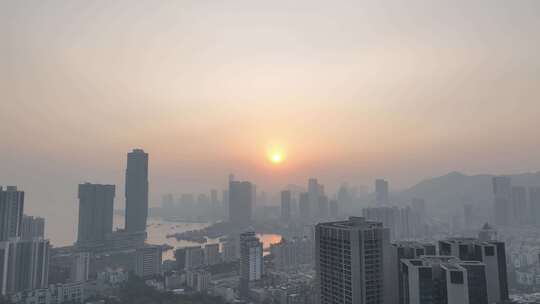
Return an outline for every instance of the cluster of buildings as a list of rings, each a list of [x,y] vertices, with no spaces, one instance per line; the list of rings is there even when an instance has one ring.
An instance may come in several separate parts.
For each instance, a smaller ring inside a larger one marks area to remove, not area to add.
[[[540,186],[532,187],[516,186],[512,185],[512,181],[510,177],[502,176],[492,178],[494,201],[494,214],[495,224],[499,226],[513,226],[536,225],[540,224]]]
[[[12,185],[5,188],[0,188],[0,295],[9,296],[13,303],[29,303],[52,304],[69,302],[81,303],[92,294],[99,292],[96,281],[103,281],[104,273],[119,272],[126,278],[129,270],[138,276],[146,278],[162,274],[162,247],[145,245],[148,210],[148,154],[138,148],[128,154],[126,174],[126,201],[125,228],[117,231],[113,231],[113,221],[115,186],[89,183],[80,184],[78,193],[79,203],[79,218],[77,240],[74,246],[52,249],[48,240],[44,239],[45,221],[41,218],[24,215],[24,193]]]
[[[0,186],[0,295],[14,294],[23,291],[48,287],[48,265],[50,250],[50,246],[49,241],[44,239],[44,232],[43,219],[24,216],[24,192],[19,190],[14,186],[8,186],[4,189]]]
[[[381,223],[353,217],[345,221],[323,223],[316,225],[315,247],[316,283],[318,287],[320,303],[368,303],[372,304],[393,303],[419,304],[423,303],[468,304],[501,302],[509,299],[508,293],[505,244],[491,239],[467,238],[458,238],[439,241],[438,246],[414,242],[390,243],[390,230]]]
[[[329,199],[322,184],[313,178],[308,180],[307,192],[287,190],[280,192],[280,223],[287,227],[299,226],[313,228],[299,236],[282,238],[281,242],[271,245],[269,255],[265,257],[262,241],[248,228],[253,222],[253,212],[256,199],[256,185],[246,181],[235,181],[233,175],[220,203],[217,191],[212,191],[208,199],[209,205],[227,209],[229,223],[239,231],[246,231],[222,244],[210,244],[175,249],[175,265],[164,274],[161,246],[146,245],[146,225],[148,214],[148,154],[138,148],[128,153],[125,194],[126,204],[124,229],[113,230],[115,185],[85,183],[78,186],[79,216],[77,240],[73,246],[53,249],[44,237],[44,219],[24,215],[24,193],[15,187],[0,188],[0,294],[9,296],[14,303],[54,304],[69,301],[80,303],[92,295],[106,295],[128,279],[130,273],[145,279],[160,289],[215,294],[235,303],[270,302],[285,304],[329,303],[402,304],[489,304],[509,300],[507,260],[514,261],[513,254],[507,256],[506,244],[497,240],[496,231],[486,224],[477,238],[446,238],[434,243],[396,240],[424,238],[426,229],[426,206],[422,199],[414,199],[409,207],[395,207],[390,205],[388,181],[380,180],[375,181],[375,206],[362,209],[362,217],[352,217],[347,220],[326,222],[339,217],[339,206],[351,201],[350,193],[342,186],[335,200]],[[529,214],[536,211],[537,190],[512,187],[509,178],[498,177],[493,179],[496,219],[505,223],[528,224],[536,220]],[[164,200],[163,208],[174,208],[174,199],[171,195]],[[524,276],[523,281],[537,280]]]
[[[368,220],[372,221],[381,222],[383,226],[389,228],[391,240],[395,240],[417,238],[422,238],[426,236],[428,229],[426,219],[426,204],[424,199],[418,198],[412,199],[410,206],[399,207],[390,205],[389,192],[389,182],[383,179],[377,179],[375,182],[375,201],[373,206],[362,209],[362,216]]]
[[[173,196],[173,194],[167,194],[162,197],[161,213],[160,215],[167,220],[180,220],[197,221],[201,220],[212,221],[224,219],[227,213],[228,203],[228,191],[224,190],[220,193],[215,189],[211,189],[209,193],[201,193],[197,194],[189,193],[183,193],[177,197]]]
[[[284,238],[278,243],[270,245],[270,253],[273,258],[273,265],[276,270],[286,271],[293,270],[306,265],[312,266],[313,262],[314,244],[312,240],[306,237],[302,238],[289,240]]]
[[[85,183],[79,185],[78,193],[79,203],[79,215],[77,241],[73,247],[63,249],[63,254],[75,259],[81,253],[90,253],[90,268],[89,273],[93,276],[109,267],[120,267],[128,271],[132,271],[139,277],[149,277],[161,274],[162,254],[162,248],[158,246],[151,246],[144,243],[147,237],[146,228],[148,213],[148,154],[141,149],[135,149],[127,154],[127,162],[125,178],[125,197],[126,203],[124,228],[113,231],[113,224],[115,185]]]

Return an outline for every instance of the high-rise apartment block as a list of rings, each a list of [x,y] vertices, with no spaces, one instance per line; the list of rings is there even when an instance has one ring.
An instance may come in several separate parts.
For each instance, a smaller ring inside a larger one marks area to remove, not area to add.
[[[310,178],[308,181],[308,195],[310,215],[310,218],[315,218],[318,216],[319,206],[319,196],[322,195],[321,190],[321,186],[318,182],[316,178]]]
[[[389,182],[383,179],[377,179],[375,182],[375,199],[377,204],[381,205],[385,205],[389,204]]]
[[[512,201],[510,210],[511,212],[511,224],[518,225],[524,225],[528,224],[530,218],[528,216],[528,208],[529,208],[527,200],[527,188],[520,186],[512,186]]]
[[[309,194],[307,193],[301,193],[299,197],[299,214],[300,220],[305,221],[309,220],[310,216],[311,208],[310,209]]]
[[[410,207],[406,207],[402,208],[386,206],[382,206],[380,207],[363,208],[362,213],[363,217],[371,221],[381,222],[385,228],[389,228],[390,232],[390,236],[392,240],[403,239],[414,237],[415,225],[414,217]]]
[[[132,233],[146,232],[146,228],[148,212],[148,191],[149,186],[148,181],[148,154],[141,149],[135,149],[127,155],[127,162],[125,186],[126,209],[125,220],[125,231]]]
[[[483,242],[477,239],[471,238],[453,238],[439,241],[439,255],[453,256],[465,261],[478,261],[485,264],[487,282],[488,298],[489,303],[499,302],[508,300],[508,281],[506,261],[505,243],[497,241],[491,241]]]
[[[0,242],[21,236],[24,204],[24,191],[18,191],[16,186],[7,186],[4,191],[0,186]]]
[[[485,265],[477,261],[463,261],[451,256],[421,256],[420,258],[414,259],[401,259],[401,281],[403,285],[403,299],[398,303],[403,304],[487,304],[487,291]]]
[[[136,250],[135,257],[135,265],[134,274],[140,277],[144,278],[162,274],[162,248],[159,246],[145,246]]]
[[[72,255],[72,260],[70,272],[70,282],[85,282],[89,280],[90,258],[91,256],[89,252],[77,252]]]
[[[403,241],[401,242],[392,243],[390,250],[391,261],[387,265],[391,268],[388,272],[389,276],[385,279],[385,292],[389,293],[389,298],[387,298],[390,303],[404,303],[404,284],[400,275],[401,259],[416,259],[425,255],[436,255],[436,247],[434,244],[415,242],[417,241]]]
[[[321,304],[339,304],[343,303],[354,304],[383,304],[390,295],[386,293],[384,286],[385,277],[390,275],[389,268],[384,266],[390,262],[390,239],[389,230],[383,227],[382,223],[367,221],[363,218],[357,217],[352,217],[348,220],[335,222],[321,223],[316,226],[315,235],[315,259],[317,278],[317,283],[319,291],[319,300]]]
[[[306,238],[289,240],[282,238],[281,242],[270,246],[270,251],[273,258],[274,266],[276,269],[285,270],[298,268],[300,266],[309,265],[313,263],[313,255],[314,245],[313,241]]]
[[[291,217],[291,204],[292,198],[291,191],[286,190],[281,192],[281,221],[286,222],[290,221]]]
[[[48,287],[49,254],[50,246],[48,240],[38,239],[33,240],[13,240],[0,242],[0,293],[3,295],[10,294],[22,291]]]
[[[535,225],[539,225],[540,223],[540,187],[531,187],[528,189],[529,195],[528,194],[529,202],[529,209],[530,223]]]
[[[238,181],[231,181],[229,184],[229,221],[236,225],[243,226],[247,226],[251,222],[252,216],[252,212],[255,196],[255,188],[253,184],[246,181],[242,182]]]
[[[23,215],[22,224],[21,238],[25,240],[30,240],[34,238],[44,238],[45,228],[45,219],[41,217],[36,217]]]
[[[112,233],[113,221],[113,208],[115,192],[115,185],[106,185],[85,183],[79,185],[78,198],[79,196],[79,214],[78,233],[77,244],[82,246],[86,245],[90,245],[96,242],[104,241],[107,235]]]
[[[503,176],[493,177],[492,182],[494,198],[494,214],[495,224],[504,226],[510,224],[511,220],[510,213],[511,215],[511,210],[510,206],[512,199],[512,189],[511,178]]]
[[[241,297],[246,298],[249,296],[249,283],[255,281],[260,280],[264,272],[263,257],[263,245],[254,232],[245,232],[240,235],[240,272],[239,291]]]

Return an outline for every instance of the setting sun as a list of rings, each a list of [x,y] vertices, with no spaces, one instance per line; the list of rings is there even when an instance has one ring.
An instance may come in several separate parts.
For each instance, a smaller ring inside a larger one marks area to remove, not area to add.
[[[274,153],[271,158],[271,161],[274,163],[281,163],[283,159],[283,157],[281,153]]]
[[[268,157],[269,161],[273,164],[278,164],[282,163],[285,159],[284,153],[281,151],[272,151],[268,153]]]

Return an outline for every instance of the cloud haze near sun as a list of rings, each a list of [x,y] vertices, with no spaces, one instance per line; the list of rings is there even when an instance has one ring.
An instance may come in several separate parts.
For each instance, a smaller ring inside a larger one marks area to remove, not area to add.
[[[540,169],[540,143],[538,136],[540,109],[540,28],[539,1],[273,1],[1,1],[0,6],[0,138],[0,184],[17,184],[27,191],[29,211],[65,210],[67,214],[75,213],[77,183],[85,181],[117,184],[117,207],[123,207],[123,180],[126,151],[138,146],[150,153],[151,204],[158,204],[162,192],[206,191],[209,187],[224,188],[228,172],[253,181],[261,188],[277,190],[289,183],[303,184],[308,176],[316,176],[331,189],[343,182],[370,184],[375,177],[387,177],[395,187],[406,187],[425,177],[452,171],[501,173]],[[283,145],[284,160],[278,167],[268,162],[268,145]]]

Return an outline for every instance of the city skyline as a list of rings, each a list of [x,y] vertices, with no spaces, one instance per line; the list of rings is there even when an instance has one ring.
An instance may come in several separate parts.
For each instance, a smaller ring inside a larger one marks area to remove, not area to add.
[[[540,45],[535,37],[540,26],[536,13],[540,5],[535,1],[490,1],[435,3],[428,1],[409,1],[404,15],[404,4],[394,1],[371,1],[329,4],[322,1],[256,4],[243,1],[233,4],[195,2],[130,4],[124,2],[99,4],[58,2],[51,4],[8,1],[0,3],[0,34],[6,40],[5,56],[0,57],[0,118],[3,122],[0,135],[9,145],[0,146],[0,183],[20,185],[33,195],[27,198],[29,210],[69,209],[76,205],[76,185],[85,182],[115,184],[122,194],[122,153],[139,146],[153,155],[151,203],[155,203],[162,192],[201,191],[208,185],[227,187],[222,178],[230,172],[276,191],[288,183],[302,183],[306,177],[317,176],[333,189],[343,182],[370,185],[375,178],[386,178],[397,189],[407,187],[426,177],[441,175],[453,171],[500,174],[540,170],[540,162],[535,157],[540,151],[535,132],[539,110],[538,74]],[[286,160],[277,166],[268,162],[268,152],[274,149],[282,150]]]

